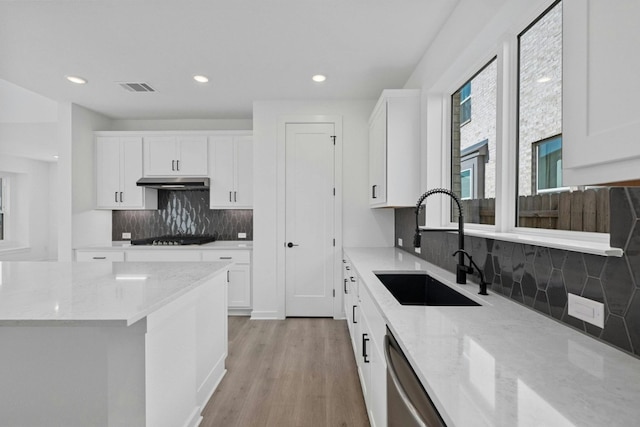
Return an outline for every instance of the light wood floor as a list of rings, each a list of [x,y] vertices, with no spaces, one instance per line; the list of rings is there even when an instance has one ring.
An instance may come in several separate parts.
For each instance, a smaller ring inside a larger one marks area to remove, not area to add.
[[[326,319],[294,318],[285,320],[251,320],[245,317],[229,317],[229,354],[226,361],[227,373],[203,411],[202,427],[243,427],[262,426],[285,427],[306,427],[369,426],[352,350],[345,321]]]

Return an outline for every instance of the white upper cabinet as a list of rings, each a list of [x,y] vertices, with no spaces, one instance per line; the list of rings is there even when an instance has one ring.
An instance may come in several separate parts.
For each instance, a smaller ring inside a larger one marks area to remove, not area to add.
[[[206,136],[144,136],[144,176],[208,176],[208,149]]]
[[[563,0],[563,181],[565,185],[587,185],[636,179],[640,179],[640,144],[637,139],[640,134],[640,116],[638,106],[640,95],[640,57],[637,53],[637,42],[640,38],[640,26],[637,21],[640,14],[640,3],[636,0],[624,0],[609,2],[590,0]]]
[[[97,136],[96,141],[96,208],[101,209],[157,209],[157,191],[152,189],[137,187],[135,182],[142,177],[142,137],[115,137]]]
[[[253,200],[253,160],[252,137],[248,135],[240,136],[224,135],[222,136],[213,136],[209,138],[211,180],[210,195],[210,208],[215,209],[251,209]]]
[[[420,90],[384,90],[369,120],[369,199],[371,207],[392,207],[413,206],[420,195]]]

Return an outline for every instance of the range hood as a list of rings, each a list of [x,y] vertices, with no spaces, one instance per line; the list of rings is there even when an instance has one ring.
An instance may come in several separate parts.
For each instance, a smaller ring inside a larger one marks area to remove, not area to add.
[[[136,185],[138,186],[156,189],[173,190],[198,190],[209,189],[210,183],[210,179],[207,177],[156,177],[152,178],[144,177],[137,181]]]

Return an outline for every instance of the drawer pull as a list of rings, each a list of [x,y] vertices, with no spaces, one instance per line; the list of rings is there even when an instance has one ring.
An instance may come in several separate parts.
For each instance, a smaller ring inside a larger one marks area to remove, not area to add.
[[[220,257],[218,258],[220,259],[225,260],[229,260],[234,258],[230,256],[222,256]]]
[[[107,259],[106,258],[106,256],[95,256],[93,257],[92,258],[92,259],[101,260]]]

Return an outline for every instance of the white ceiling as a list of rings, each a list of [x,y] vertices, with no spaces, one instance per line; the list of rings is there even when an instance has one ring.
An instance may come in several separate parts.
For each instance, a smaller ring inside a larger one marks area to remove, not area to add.
[[[76,0],[0,0],[0,78],[56,101],[73,102],[116,119],[163,119],[204,118],[251,119],[253,100],[377,99],[382,89],[402,87],[432,40],[460,0]],[[146,82],[156,89],[157,93],[133,93],[125,91],[115,82]],[[78,75],[88,79],[88,84],[80,86],[66,82],[65,75]],[[328,78],[324,85],[311,82],[311,76],[318,73],[326,74]],[[204,85],[193,82],[193,74],[209,75],[210,82]]]

